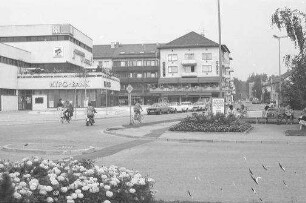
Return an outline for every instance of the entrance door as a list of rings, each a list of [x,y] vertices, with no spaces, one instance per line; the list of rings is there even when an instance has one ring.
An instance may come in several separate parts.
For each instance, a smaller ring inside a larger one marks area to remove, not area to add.
[[[18,106],[19,108],[17,109],[22,110],[32,110],[32,91],[30,90],[22,90],[20,91],[19,92]]]

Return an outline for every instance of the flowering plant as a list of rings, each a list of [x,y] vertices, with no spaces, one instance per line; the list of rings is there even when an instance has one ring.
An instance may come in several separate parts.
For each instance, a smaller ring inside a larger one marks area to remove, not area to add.
[[[26,158],[19,162],[12,163],[12,162],[0,160],[0,202],[46,202],[50,203],[55,202],[66,203],[108,203],[131,202],[140,203],[151,202],[153,199],[153,194],[151,190],[154,180],[150,178],[141,176],[137,171],[133,171],[122,167],[113,166],[107,167],[104,166],[100,167],[89,161],[80,161],[69,159],[62,160],[55,162],[34,157],[32,158]]]

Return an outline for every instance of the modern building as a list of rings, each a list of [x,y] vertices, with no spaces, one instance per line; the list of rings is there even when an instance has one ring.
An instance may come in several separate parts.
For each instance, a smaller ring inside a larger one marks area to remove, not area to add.
[[[171,102],[179,102],[188,101],[195,102],[201,100],[209,101],[213,97],[224,97],[228,103],[233,102],[233,89],[234,91],[233,79],[231,75],[232,70],[230,66],[230,52],[226,45],[222,45],[222,69],[220,70],[219,64],[219,44],[201,35],[194,32],[191,32],[159,47],[160,53],[160,76],[158,80],[158,86],[154,86],[150,88],[150,93],[155,94],[162,98]],[[222,78],[218,72],[222,70]]]
[[[0,73],[1,105],[3,110],[7,109],[6,97],[1,95],[16,96],[18,106],[12,106],[8,109],[21,110],[33,110],[51,108],[56,107],[56,104],[60,98],[64,100],[72,101],[76,107],[85,107],[90,100],[95,106],[103,106],[107,92],[113,95],[120,90],[120,83],[119,79],[102,72],[96,72],[96,68],[91,66],[93,58],[92,51],[93,43],[91,38],[69,24],[50,24],[46,25],[28,25],[0,26]],[[109,98],[109,105],[116,105],[116,99]]]
[[[159,72],[159,57],[158,48],[159,44],[120,44],[117,42],[110,45],[94,45],[93,50],[94,64],[100,67],[109,71],[110,68],[115,72],[120,79],[121,85],[120,83],[119,101],[122,106],[128,104],[128,95],[126,88],[129,84],[133,87],[132,96],[132,101],[133,103],[138,100],[142,101],[143,104],[152,104],[158,102],[160,97],[156,94],[150,92],[149,90],[151,86],[157,86],[160,73]]]

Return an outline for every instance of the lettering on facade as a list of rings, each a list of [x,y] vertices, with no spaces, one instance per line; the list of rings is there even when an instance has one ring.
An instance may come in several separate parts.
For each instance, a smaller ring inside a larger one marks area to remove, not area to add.
[[[74,30],[72,26],[68,24],[65,24],[61,25],[53,25],[52,28],[52,34],[68,34],[72,35],[74,34]]]
[[[87,81],[78,82],[72,81],[56,81],[50,82],[50,88],[80,88],[89,87],[89,81],[85,80]]]
[[[105,81],[104,82],[104,87],[111,88],[111,82]]]

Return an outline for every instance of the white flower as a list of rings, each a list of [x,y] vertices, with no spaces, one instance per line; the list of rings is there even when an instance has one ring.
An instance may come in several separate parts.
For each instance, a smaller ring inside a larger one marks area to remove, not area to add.
[[[130,191],[129,192],[133,194],[134,193],[137,191],[133,188],[132,188],[128,190]]]
[[[54,201],[52,197],[48,197],[47,200],[48,203],[52,203]]]
[[[54,185],[58,185],[60,183],[58,181],[54,179],[54,180],[51,181],[51,184]]]
[[[0,169],[5,167],[4,166],[3,164],[0,164]]]
[[[107,176],[106,175],[102,175],[101,178],[103,179],[107,179]]]
[[[82,190],[79,189],[75,190],[76,195],[77,194],[80,194],[82,192],[80,191]]]
[[[155,180],[151,178],[148,178],[148,182],[155,182]]]
[[[106,200],[102,203],[112,203],[108,200]]]
[[[47,193],[47,191],[45,190],[41,190],[40,189],[39,194],[44,195],[48,194]]]
[[[83,198],[85,196],[81,193],[77,194],[78,198]]]
[[[30,190],[36,190],[37,186],[32,184],[31,186],[30,184]]]
[[[68,200],[72,200],[73,198],[70,196],[66,196],[67,201]]]
[[[47,186],[46,188],[47,189],[45,190],[49,192],[53,190],[54,189],[50,186]]]
[[[18,192],[22,195],[24,195],[28,192],[27,191],[23,189]]]
[[[23,187],[27,186],[27,184],[23,181],[18,184]]]
[[[66,187],[62,187],[61,190],[61,192],[66,193],[68,190],[68,188]]]
[[[16,192],[13,194],[14,198],[19,199],[22,197],[18,192]]]
[[[20,180],[17,176],[15,179],[14,177],[14,182],[19,182]]]
[[[67,200],[67,203],[74,203],[75,201],[71,199]]]
[[[77,194],[76,193],[72,193],[71,196],[74,200],[75,199],[77,198]]]
[[[109,185],[105,185],[104,188],[106,190],[110,190],[110,186]]]
[[[112,197],[113,196],[113,192],[109,191],[106,191],[106,196],[108,197]]]
[[[65,176],[64,178],[61,174],[61,176],[59,176],[56,178],[60,181],[64,181],[65,180]]]
[[[33,162],[32,164],[32,161],[28,161],[25,163],[29,166],[32,166]]]
[[[84,191],[86,191],[90,188],[87,186],[83,186],[82,189]]]
[[[141,185],[145,185],[145,179],[141,178],[139,181],[140,186]]]
[[[53,191],[53,195],[55,196],[59,195],[59,191],[55,190],[57,191]]]

